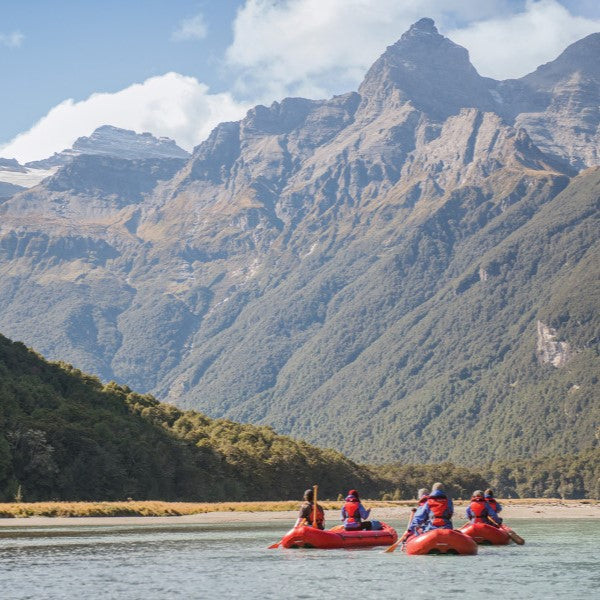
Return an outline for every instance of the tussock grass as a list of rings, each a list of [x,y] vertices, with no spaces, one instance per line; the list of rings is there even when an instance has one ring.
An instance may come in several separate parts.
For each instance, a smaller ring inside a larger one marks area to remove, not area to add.
[[[109,517],[132,516],[178,516],[214,512],[256,512],[297,511],[300,501],[225,502],[215,503],[145,501],[122,501],[120,502],[46,502],[24,503],[0,503],[0,518],[32,517],[36,516],[55,517]],[[374,507],[410,505],[412,502],[400,501],[396,502],[368,501],[368,505]],[[341,503],[336,501],[319,501],[325,510],[341,508]]]
[[[25,503],[0,503],[0,518],[34,517],[38,516],[51,517],[74,517],[177,516],[215,512],[258,512],[297,511],[301,501],[273,501],[202,503],[188,502],[135,501],[122,501],[118,502],[47,502]],[[525,499],[499,499],[503,505],[557,505],[576,506],[581,504],[592,505],[600,504],[599,500],[565,500],[554,498],[529,498]],[[381,501],[363,500],[364,504],[370,508],[411,507],[415,505],[415,501]],[[339,510],[342,504],[338,501],[324,500],[319,502],[325,510]],[[455,507],[466,505],[469,501],[455,501]]]

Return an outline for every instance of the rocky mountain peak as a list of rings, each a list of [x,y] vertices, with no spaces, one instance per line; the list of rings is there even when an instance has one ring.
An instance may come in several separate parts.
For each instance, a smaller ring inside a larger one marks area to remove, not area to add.
[[[539,67],[533,72],[522,79],[527,84],[541,90],[552,90],[560,82],[571,78],[577,73],[580,79],[589,79],[600,82],[600,33],[594,33],[570,45],[554,60]]]
[[[536,144],[545,153],[566,161],[579,170],[600,164],[600,48],[600,33],[595,33],[572,44],[556,59],[541,66],[533,72],[519,80],[502,82],[499,89],[503,88],[509,93],[502,93],[504,106],[513,112],[517,126],[525,128]]]
[[[19,164],[17,160],[15,159],[0,158],[0,170],[7,171],[18,171],[23,172],[26,170],[23,166]]]
[[[133,131],[119,128],[109,125],[105,125],[96,129],[91,136],[78,138],[73,145],[73,151],[78,154],[96,154],[107,155],[129,159],[164,158],[188,158],[190,154],[178,146],[172,139],[164,137],[158,138],[147,132],[139,134]]]
[[[407,39],[412,36],[417,36],[433,34],[435,35],[439,35],[437,28],[433,19],[425,17],[416,22],[411,26],[407,32],[403,34],[402,38]]]
[[[48,168],[65,165],[72,161],[74,157],[82,155],[97,155],[129,160],[158,159],[188,159],[190,154],[178,146],[173,139],[162,137],[158,138],[147,132],[141,134],[109,125],[103,125],[95,130],[90,136],[84,136],[77,139],[72,147],[43,160],[27,163],[26,166],[34,168]]]
[[[409,102],[417,108],[436,118],[445,118],[459,112],[461,108],[474,107],[486,110],[493,110],[494,104],[485,79],[480,76],[470,62],[468,51],[439,33],[432,18],[423,18],[412,25],[395,44],[389,46],[381,57],[371,67],[359,89],[364,106],[369,105],[370,109],[387,105],[392,101]]]

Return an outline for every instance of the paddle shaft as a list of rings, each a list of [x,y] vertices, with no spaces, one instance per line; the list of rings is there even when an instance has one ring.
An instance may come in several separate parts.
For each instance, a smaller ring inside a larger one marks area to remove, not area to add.
[[[387,548],[384,552],[389,553],[394,552],[398,545],[402,544],[408,536],[409,532],[408,529],[413,519],[414,514],[417,509],[412,507],[407,525],[407,529],[400,539],[399,539],[393,544]]]
[[[511,529],[505,525],[503,528],[509,536],[516,544],[521,545],[525,543],[524,539],[522,538]],[[496,527],[500,528],[500,524],[496,522],[493,518],[488,515],[488,520],[490,520]]]

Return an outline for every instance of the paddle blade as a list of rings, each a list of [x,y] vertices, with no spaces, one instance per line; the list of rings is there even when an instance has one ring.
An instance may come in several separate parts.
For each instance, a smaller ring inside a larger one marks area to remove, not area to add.
[[[274,549],[278,548],[281,543],[280,541],[269,546],[267,549]]]
[[[510,528],[509,527],[505,527],[505,529],[509,536],[515,543],[519,545],[523,545],[525,544],[525,540]]]
[[[394,552],[397,547],[401,542],[399,539],[398,541],[393,544],[384,550],[385,553],[390,553]]]
[[[408,536],[408,532],[405,532],[397,541],[387,548],[384,552],[389,553],[390,553],[394,552],[396,548],[406,540]]]

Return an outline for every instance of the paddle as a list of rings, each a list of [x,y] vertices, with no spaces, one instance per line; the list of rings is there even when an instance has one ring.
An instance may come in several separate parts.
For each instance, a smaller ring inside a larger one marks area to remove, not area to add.
[[[517,534],[512,529],[505,525],[501,525],[496,522],[493,518],[488,515],[487,518],[490,521],[497,527],[503,529],[516,544],[521,545],[525,544],[525,540]]]
[[[407,526],[407,530],[400,539],[399,539],[393,544],[387,548],[384,552],[389,553],[394,552],[397,546],[403,543],[409,534],[408,528],[409,528],[413,518],[414,514],[417,509],[413,507],[409,516],[409,520]]]
[[[506,531],[509,536],[515,543],[519,545],[524,545],[526,541],[509,527],[504,525],[501,527]]]
[[[317,497],[318,485],[313,485],[313,512],[312,521],[313,527],[317,528]],[[283,539],[271,545],[266,549],[274,549],[278,548],[281,544]],[[296,526],[300,526],[307,522],[305,518]]]

